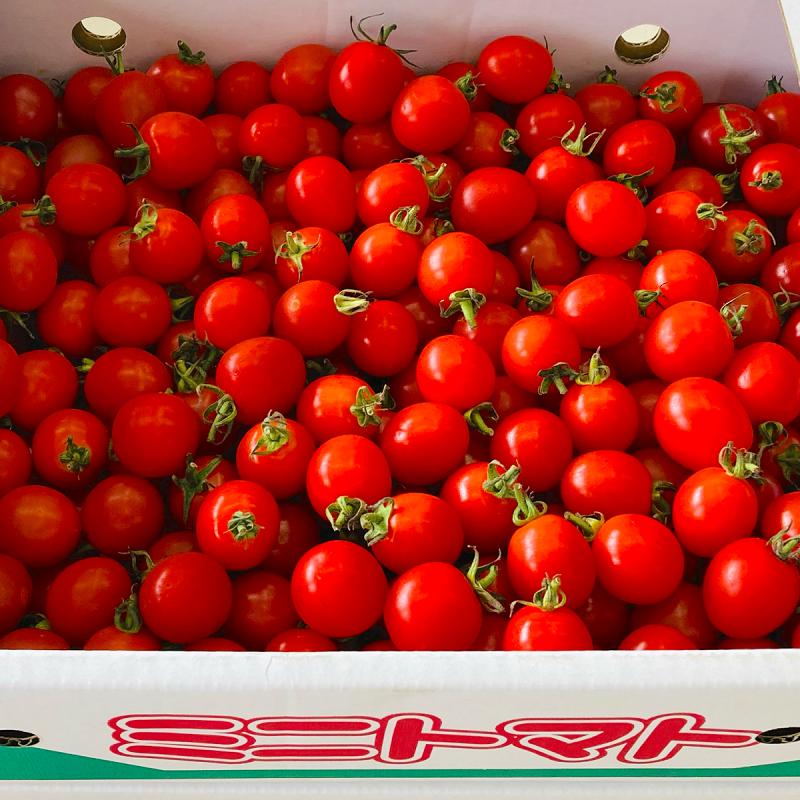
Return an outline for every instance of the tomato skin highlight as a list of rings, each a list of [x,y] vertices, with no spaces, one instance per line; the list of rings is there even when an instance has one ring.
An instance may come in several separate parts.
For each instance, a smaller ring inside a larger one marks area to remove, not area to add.
[[[545,651],[590,650],[594,649],[590,633],[579,616],[569,608],[560,608],[553,610],[544,610],[535,606],[528,606],[520,609],[512,616],[506,628],[502,642],[502,650]]]

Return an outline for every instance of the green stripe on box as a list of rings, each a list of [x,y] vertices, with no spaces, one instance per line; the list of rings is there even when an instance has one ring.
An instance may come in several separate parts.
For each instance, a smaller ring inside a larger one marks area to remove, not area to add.
[[[713,778],[800,777],[800,761],[794,761],[734,768],[650,768],[646,767],[559,769],[424,769],[401,767],[386,769],[300,769],[182,770],[162,770],[115,761],[93,758],[33,747],[0,749],[0,780],[35,781],[68,780],[155,780],[202,779],[217,780],[270,778],[274,779],[389,778],[405,779],[468,778],[643,778]]]

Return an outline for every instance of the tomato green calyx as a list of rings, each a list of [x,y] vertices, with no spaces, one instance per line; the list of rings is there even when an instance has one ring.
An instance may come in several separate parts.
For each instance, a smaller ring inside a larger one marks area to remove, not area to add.
[[[396,407],[388,385],[384,385],[383,389],[377,393],[373,392],[369,386],[362,386],[357,390],[354,404],[350,406],[350,411],[356,419],[360,427],[365,428],[371,425],[380,425],[383,420],[380,412],[392,410]]]
[[[340,313],[350,316],[366,311],[371,303],[374,299],[370,292],[365,292],[355,289],[343,289],[333,297],[333,301],[336,308]]]
[[[788,536],[789,527],[783,529],[769,539],[768,543],[777,557],[784,561],[789,561],[796,562],[800,561],[800,536]]]
[[[500,499],[513,497],[513,488],[520,474],[520,466],[515,464],[506,470],[499,461],[493,460],[488,464],[486,480],[482,484],[483,491]],[[498,468],[503,468],[504,472],[500,473]]]
[[[500,614],[505,613],[506,609],[501,596],[496,593],[490,591],[490,587],[497,581],[497,568],[496,564],[499,559],[485,565],[480,565],[480,554],[475,546],[469,546],[473,553],[472,560],[465,574],[483,607],[487,612]]]
[[[473,329],[478,325],[475,316],[478,309],[484,305],[487,297],[473,288],[468,288],[460,291],[454,292],[449,295],[450,305],[445,308],[443,302],[440,306],[440,313],[443,318],[447,318],[461,313],[466,321],[469,328]]]
[[[733,442],[729,441],[720,451],[718,460],[721,467],[728,475],[743,480],[759,477],[761,473],[760,462],[760,454],[749,451],[745,448],[736,448]]]
[[[620,184],[631,190],[644,204],[648,198],[648,192],[642,181],[653,173],[652,168],[644,172],[636,174],[628,173],[619,173],[608,177],[607,179]]]
[[[641,289],[633,291],[636,299],[640,314],[645,315],[650,306],[658,302],[661,297],[663,296],[661,290],[648,290]]]
[[[187,459],[184,476],[179,478],[176,474],[172,476],[172,483],[182,492],[182,520],[184,524],[188,522],[190,509],[193,499],[199,494],[212,488],[208,481],[209,477],[219,465],[223,459],[219,456],[214,458],[201,469],[194,461],[191,455]]]
[[[570,126],[560,139],[560,144],[566,151],[572,155],[580,157],[588,157],[594,150],[606,131],[605,129],[598,132],[588,132],[588,128],[585,124],[581,126],[574,138],[571,137],[577,126],[573,121]]]
[[[201,343],[193,333],[191,336],[179,335],[178,340],[178,347],[171,355],[173,362],[173,369],[177,391],[183,393],[195,391],[198,386],[204,383],[208,374],[222,355],[222,351],[212,345],[207,340]]]
[[[275,262],[280,258],[288,260],[295,266],[297,273],[297,282],[300,282],[303,271],[302,257],[319,246],[320,240],[312,243],[306,243],[299,234],[289,231],[286,235],[285,241],[275,250]]]
[[[647,239],[643,239],[634,247],[627,251],[624,257],[629,260],[634,261],[641,260],[646,257],[646,252],[649,242]]]
[[[437,238],[448,233],[454,232],[455,228],[451,220],[444,218],[434,217],[431,232],[433,238]]]
[[[238,542],[250,540],[256,538],[263,526],[257,523],[254,513],[250,511],[237,510],[231,516],[227,525],[227,529],[232,535],[234,541]]]
[[[758,132],[752,127],[739,130],[734,128],[727,115],[724,105],[719,105],[719,112],[720,121],[726,133],[719,139],[719,143],[724,147],[725,155],[725,159],[728,164],[735,164],[740,155],[750,154],[751,150],[749,143],[759,136]]]
[[[234,244],[230,244],[222,241],[217,241],[215,245],[223,251],[217,259],[218,263],[231,262],[231,267],[234,272],[238,272],[242,267],[242,262],[244,258],[258,255],[257,251],[249,250],[246,241],[240,241]]]
[[[48,154],[48,150],[47,145],[43,142],[24,137],[17,140],[7,141],[0,142],[0,145],[9,146],[14,148],[20,151],[27,156],[36,167],[40,167],[46,163]]]
[[[786,91],[782,84],[783,76],[779,78],[775,75],[772,75],[765,83],[767,90],[767,95],[782,93],[785,93]]]
[[[553,94],[568,90],[571,86],[561,71],[556,67],[554,67],[547,85],[545,89],[545,93]]]
[[[369,548],[388,536],[389,530],[389,521],[394,508],[394,498],[386,497],[374,504],[367,506],[360,516],[358,522],[364,533],[364,540]]]
[[[262,191],[266,173],[273,170],[264,162],[263,157],[249,155],[242,158],[242,169],[248,181],[258,192]]]
[[[157,227],[158,213],[157,207],[149,202],[145,202],[138,208],[138,220],[128,233],[138,241],[143,239],[155,231]]]
[[[539,395],[546,395],[552,387],[556,388],[560,395],[564,395],[568,390],[566,381],[575,379],[578,374],[567,362],[559,362],[548,368],[538,371],[538,376],[542,379],[538,391]]]
[[[27,320],[30,318],[30,314],[26,312],[14,312],[0,308],[0,315],[6,320],[11,323],[14,323],[24,331],[30,339],[35,340],[36,337],[27,324]]]
[[[519,149],[516,144],[520,137],[519,131],[513,128],[507,128],[503,130],[500,139],[500,148],[505,152],[515,155],[519,153]]]
[[[531,493],[522,486],[518,480],[521,468],[517,465],[513,465],[501,474],[497,468],[504,466],[497,461],[491,461],[487,468],[487,476],[482,486],[482,490],[500,499],[512,499],[516,500],[516,506],[512,514],[512,520],[517,527],[522,526],[546,513],[548,508],[544,501],[536,500]]]
[[[41,225],[45,226],[53,224],[56,219],[56,207],[49,195],[45,194],[37,201],[32,209],[22,211],[20,217],[37,217]]]
[[[26,614],[20,621],[18,627],[23,628],[31,628],[41,630],[51,630],[52,628],[48,619],[43,613],[32,613],[30,614]]]
[[[131,560],[130,570],[138,579],[142,578],[154,568],[155,563],[149,553],[144,550],[129,550],[124,553],[129,556]],[[140,567],[140,560],[144,561],[144,568]]]
[[[565,594],[561,589],[561,579],[560,575],[555,575],[551,580],[546,574],[542,581],[541,587],[533,596],[531,605],[536,607],[543,611],[553,611],[557,610],[565,605],[567,599]]]
[[[699,220],[704,220],[708,221],[710,229],[715,230],[718,222],[723,222],[727,220],[727,216],[723,212],[723,206],[717,206],[712,203],[702,203],[697,206],[696,215]]]
[[[515,526],[521,527],[547,513],[548,509],[548,505],[545,501],[536,499],[529,490],[525,490],[518,482],[513,487],[513,496],[517,504],[512,514],[512,520]]]
[[[525,305],[532,311],[538,312],[547,309],[552,303],[554,298],[552,292],[546,289],[540,284],[535,275],[533,258],[532,258],[530,272],[530,281],[531,289],[526,289],[518,286],[515,291],[518,296],[525,300]]]
[[[326,508],[326,517],[334,531],[343,532],[351,532],[360,530],[360,517],[368,508],[367,504],[361,499],[344,496],[340,496]]]
[[[751,219],[743,231],[733,233],[733,240],[735,244],[735,251],[738,256],[747,253],[756,255],[760,253],[764,248],[766,242],[764,234],[768,235],[774,245],[776,242],[775,237],[767,227],[755,219]]]
[[[0,194],[0,216],[18,205],[17,201],[11,200],[5,200]]]
[[[200,66],[206,63],[206,60],[204,50],[193,52],[187,43],[179,39],[177,43],[178,51],[178,56],[182,63],[192,66]]]
[[[596,77],[596,82],[602,84],[618,84],[617,71],[605,64],[604,70]]]
[[[71,435],[66,437],[65,448],[59,455],[58,460],[68,472],[78,475],[89,466],[91,458],[91,452],[88,447],[76,445]]]
[[[415,167],[422,175],[427,186],[430,199],[436,202],[444,202],[451,196],[452,186],[448,185],[446,191],[440,194],[436,192],[436,185],[444,174],[447,164],[444,162],[437,167],[425,155],[418,155],[412,158],[402,159],[400,163],[408,163]]]
[[[676,110],[677,106],[676,93],[678,87],[676,83],[672,82],[665,82],[660,84],[651,91],[643,90],[638,95],[642,98],[654,100],[658,103],[660,110],[667,113],[671,113]]]
[[[137,178],[147,174],[150,170],[151,166],[151,153],[149,145],[146,143],[136,125],[132,123],[125,123],[134,133],[136,140],[136,144],[128,148],[119,148],[114,151],[115,157],[123,159],[128,158],[136,159],[136,163],[132,173],[123,177],[127,182],[131,182]]]
[[[471,71],[467,71],[465,74],[453,82],[456,87],[464,96],[467,100],[471,102],[477,97],[479,86],[475,79],[477,76]]]
[[[604,523],[605,519],[602,513],[598,512],[583,515],[567,511],[563,515],[566,520],[577,527],[585,539],[589,542],[593,541],[597,533]]]
[[[285,418],[282,413],[270,411],[260,424],[261,434],[250,454],[252,456],[266,456],[278,451],[289,442],[290,436]]]
[[[310,383],[319,378],[324,376],[336,374],[337,368],[329,358],[322,358],[320,359],[309,359],[305,361],[306,369],[306,382]]]
[[[781,287],[778,292],[773,294],[773,299],[779,315],[783,322],[788,314],[796,308],[800,307],[800,294],[786,290],[785,287]]]
[[[396,24],[380,27],[377,38],[373,38],[364,30],[363,23],[368,20],[383,16],[383,12],[369,15],[362,18],[354,25],[354,18],[350,16],[350,27],[355,39],[359,41],[364,41],[371,42],[380,46],[387,46],[387,41],[389,37],[397,28]],[[408,59],[406,55],[418,52],[414,49],[402,49],[390,48],[406,63],[413,67],[418,68],[418,66]]]
[[[734,305],[744,294],[735,297],[725,303],[720,309],[720,314],[727,324],[730,329],[733,336],[738,338],[743,332],[743,321],[746,315],[748,308],[748,304],[743,304],[736,306]]]
[[[194,305],[196,298],[190,294],[179,294],[187,290],[181,286],[169,286],[167,292],[169,297],[172,314],[172,322],[177,323],[189,320],[193,315]]]
[[[487,401],[478,404],[465,412],[463,416],[469,427],[477,431],[483,435],[490,437],[494,435],[494,430],[489,426],[484,418],[484,413],[489,422],[497,422],[500,418],[492,403]]]
[[[665,496],[666,492],[674,492],[676,488],[675,485],[667,481],[655,481],[651,493],[651,514],[653,518],[665,525],[668,523],[672,515],[672,508],[669,502]]]
[[[723,172],[715,174],[715,178],[724,196],[729,198],[735,195],[739,188],[739,179],[740,173],[738,169],[735,169],[727,174]]]
[[[762,189],[766,191],[771,191],[783,186],[783,181],[781,172],[777,170],[766,170],[761,172],[757,180],[749,182],[748,185],[754,187]]]
[[[418,235],[422,233],[424,226],[422,222],[417,216],[420,210],[420,206],[415,205],[401,207],[392,212],[389,217],[389,222],[396,228],[401,231],[414,235]]]
[[[765,421],[758,426],[759,438],[759,452],[762,453],[766,449],[780,443],[785,440],[788,434],[785,428],[780,422],[774,421]]]
[[[114,615],[114,624],[116,628],[122,632],[130,634],[138,633],[143,628],[143,621],[139,609],[136,593],[134,588],[131,592],[130,596],[124,600],[116,607]]]
[[[581,368],[574,380],[577,385],[600,385],[611,377],[611,370],[602,360],[600,353],[600,348],[598,348]]]
[[[198,385],[195,390],[199,396],[202,390],[208,390],[217,395],[217,399],[211,403],[203,410],[202,417],[204,423],[211,425],[206,439],[209,443],[220,444],[225,441],[232,431],[237,417],[238,410],[232,397],[217,386],[211,384],[203,383]]]

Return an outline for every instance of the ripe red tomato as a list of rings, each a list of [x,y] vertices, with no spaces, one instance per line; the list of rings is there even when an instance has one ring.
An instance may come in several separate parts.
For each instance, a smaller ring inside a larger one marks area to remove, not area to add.
[[[800,575],[795,564],[777,557],[768,543],[759,538],[743,538],[729,544],[716,554],[707,568],[703,582],[703,592],[705,607],[712,624],[726,636],[749,639],[766,636],[785,622],[794,612],[800,597]],[[769,587],[769,591],[763,591],[763,587]]]
[[[272,311],[267,294],[261,291],[253,291],[252,283],[247,279],[239,277],[229,277],[215,282],[203,291],[195,305],[193,322],[199,339],[205,339],[224,351],[244,340],[265,335],[269,327]]]
[[[386,458],[393,477],[399,482],[408,486],[427,486],[445,479],[450,473],[464,462],[469,442],[469,430],[463,416],[450,406],[438,403],[420,402],[405,407],[394,414],[385,425],[380,435],[380,446]],[[381,496],[389,495],[388,489]]]
[[[290,577],[296,564],[302,556],[320,541],[318,520],[307,506],[290,503],[284,503],[279,506],[281,516],[278,540],[272,552],[268,557],[265,563],[266,567],[286,577]]]
[[[238,136],[242,122],[242,118],[233,114],[218,113],[203,117],[202,121],[210,130],[214,139],[217,157],[216,162],[217,170],[225,170],[236,171],[241,168],[242,155],[238,148]],[[237,176],[245,180],[241,173],[236,172]],[[202,183],[193,188],[197,192]],[[211,175],[207,180],[211,180]]]
[[[748,346],[738,352],[730,363],[724,375],[724,381],[742,404],[754,425],[771,420],[787,424],[793,421],[800,413],[800,362],[790,351],[778,344],[770,342],[760,342]]]
[[[98,629],[83,646],[83,650],[113,650],[136,651],[155,651],[161,649],[161,644],[149,631],[142,629],[134,633],[119,630],[114,624]]]
[[[152,117],[167,110],[167,101],[157,78],[132,70],[114,76],[97,94],[94,106],[96,123],[102,137],[113,148],[133,147],[136,143],[136,136],[130,125],[139,126]]]
[[[412,363],[418,346],[418,336],[416,323],[410,311],[399,303],[387,300],[380,300],[370,304],[367,310],[352,317],[346,343],[348,354],[356,367],[371,375],[384,377],[394,375],[400,372]]]
[[[620,255],[637,246],[643,238],[646,225],[646,216],[644,208],[636,195],[628,188],[612,181],[592,181],[576,189],[568,200],[566,211],[566,223],[569,233],[579,246],[593,255],[607,257]]]
[[[791,491],[778,497],[768,504],[762,515],[759,525],[760,530],[767,538],[785,530],[785,538],[800,535],[800,491]]]
[[[289,629],[272,638],[266,647],[266,651],[283,652],[332,652],[338,649],[336,645],[330,638],[310,629]]]
[[[32,440],[33,463],[39,476],[59,489],[73,490],[91,485],[106,463],[109,441],[107,429],[96,416],[78,409],[68,409],[53,412],[38,425]]]
[[[694,650],[698,647],[692,640],[672,626],[664,624],[647,624],[632,630],[619,645],[620,650]]]
[[[658,184],[652,189],[651,196],[655,198],[665,193],[675,191],[688,191],[697,195],[703,203],[709,203],[715,206],[721,206],[724,201],[724,196],[720,185],[713,174],[707,170],[696,166],[684,166],[673,170]]]
[[[587,85],[576,92],[575,99],[583,111],[589,130],[594,132],[605,131],[609,135],[622,125],[634,120],[637,115],[636,101],[629,91],[617,82],[615,70],[605,70],[598,77],[597,82]],[[598,149],[601,153],[605,146],[605,136],[598,141]]]
[[[527,225],[509,244],[509,255],[524,282],[529,281],[532,265],[536,276],[544,285],[555,284],[565,284],[576,277],[581,268],[577,247],[567,232],[561,225],[545,220],[536,220]]]
[[[33,587],[31,577],[23,564],[16,559],[5,555],[0,555],[0,635],[4,635],[16,627],[23,615],[28,609],[31,599]]]
[[[372,170],[362,181],[357,194],[357,208],[358,216],[365,225],[371,226],[396,220],[393,224],[406,227],[406,220],[402,217],[393,216],[395,212],[402,208],[418,207],[407,226],[413,234],[416,228],[415,220],[424,216],[427,211],[430,199],[428,186],[422,172],[413,163],[399,162],[383,164]]]
[[[454,61],[446,64],[438,70],[437,74],[442,76],[456,83],[460,79],[464,78],[467,86],[466,96],[473,112],[488,111],[491,106],[491,99],[483,86],[474,80],[477,76],[477,67],[472,63],[464,61]]]
[[[33,350],[19,355],[19,363],[21,373],[17,391],[13,391],[13,366],[10,378],[12,390],[8,398],[15,398],[10,413],[13,424],[31,432],[48,415],[54,411],[72,406],[78,391],[78,377],[75,368],[62,354],[47,350]]]
[[[724,220],[724,215],[718,207],[703,203],[697,195],[689,191],[673,191],[658,195],[646,207],[647,224],[644,235],[648,243],[647,253],[656,254],[660,251],[681,250],[702,253],[713,238],[713,231],[719,219]]]
[[[259,203],[252,197],[240,194],[221,196],[206,207],[201,219],[200,228],[205,244],[207,258],[219,269],[226,272],[248,271],[256,268],[271,251],[271,241],[268,216]]]
[[[322,443],[310,459],[306,476],[306,489],[310,503],[319,516],[325,517],[327,509],[341,496],[357,498],[371,505],[391,493],[391,477],[386,455],[371,441],[361,436],[343,435],[334,437]]]
[[[764,289],[773,293],[784,291],[796,295],[800,286],[800,244],[796,243],[778,249],[765,265],[761,273],[760,282]]]
[[[32,203],[41,193],[40,187],[41,183],[40,172],[29,157],[16,148],[3,145],[0,149],[0,194],[5,202],[12,201],[26,203]],[[57,146],[52,152],[56,152]]]
[[[324,281],[338,287],[344,284],[348,276],[349,259],[346,247],[339,236],[324,228],[309,226],[285,233],[285,239],[276,247],[275,274],[282,288],[287,289],[304,280],[313,280]]]
[[[580,129],[586,121],[582,110],[576,101],[564,94],[543,94],[530,102],[519,112],[514,128],[519,132],[518,144],[521,150],[530,158],[534,158],[540,153],[553,146],[554,142],[559,140],[571,131]]]
[[[99,137],[89,134],[79,134],[65,139],[59,142],[48,155],[44,171],[44,178],[47,182],[58,172],[62,169],[73,164],[90,163],[101,164],[115,171],[119,171],[119,162],[115,160],[113,150]]]
[[[231,64],[222,71],[216,80],[214,105],[218,112],[244,117],[255,108],[270,101],[270,73],[261,65],[252,61],[239,61]]]
[[[0,307],[13,312],[29,312],[44,304],[54,291],[57,277],[58,266],[52,250],[44,238],[33,232],[19,231],[0,237]]]
[[[318,116],[310,115],[301,117],[304,137],[304,147],[302,157],[325,155],[341,160],[341,142],[342,138],[337,127],[331,121]]]
[[[112,438],[115,452],[121,464],[132,473],[146,477],[164,477],[180,471],[188,454],[196,452],[200,437],[200,426],[198,418],[179,397],[170,394],[146,392],[131,398],[117,411],[112,428]]]
[[[737,448],[749,448],[753,439],[751,423],[744,408],[734,394],[725,386],[708,378],[700,377],[688,377],[670,384],[661,395],[655,407],[654,420],[656,436],[660,445],[668,455],[684,467],[694,470],[716,465],[720,450],[730,441]]]
[[[613,450],[598,450],[579,455],[569,464],[561,477],[561,495],[565,505],[569,510],[581,514],[591,514],[597,512],[609,517],[619,514],[649,514],[651,503],[652,480],[646,468],[633,455]]]
[[[142,550],[147,548],[163,530],[164,516],[162,500],[158,492],[150,482],[132,475],[115,475],[100,481],[88,493],[81,509],[82,526],[90,544],[103,555],[116,556],[129,550]]]
[[[450,149],[450,153],[457,159],[460,166],[468,170],[489,167],[508,167],[512,163],[513,157],[517,150],[515,143],[519,136],[518,132],[510,127],[504,118],[489,111],[473,111],[470,115],[466,129],[461,139]],[[451,182],[451,189],[458,182]]]
[[[770,259],[773,249],[772,236],[764,220],[754,213],[746,209],[733,209],[725,213],[726,219],[718,222],[708,246],[704,252],[705,257],[711,262],[720,280],[725,282],[750,281],[756,277],[761,269]],[[762,283],[769,289],[768,282],[762,275]]]
[[[344,134],[342,140],[343,161],[351,170],[362,169],[371,170],[390,162],[404,158],[409,152],[395,139],[389,119],[371,123],[354,123]]]
[[[302,226],[319,226],[337,233],[345,232],[354,225],[356,210],[356,188],[353,176],[342,163],[329,156],[315,156],[305,159],[292,168],[287,178],[286,187],[286,203],[292,217]]]
[[[611,133],[605,143],[603,151],[603,166],[607,175],[623,174],[640,177],[641,186],[653,186],[663,179],[671,170],[674,164],[676,149],[675,141],[669,129],[661,122],[650,119],[641,119],[624,124]]]
[[[429,562],[412,568],[398,577],[389,589],[384,612],[384,623],[391,639],[398,650],[459,650],[470,649],[480,633],[482,621],[481,605],[472,587],[463,574],[451,565],[438,562]]]
[[[10,632],[0,639],[0,649],[27,650],[69,650],[69,645],[64,638],[49,630],[34,628],[21,628]]]
[[[271,639],[280,633],[295,625],[299,619],[292,603],[290,583],[280,575],[263,570],[256,570],[238,576],[232,581],[233,595],[233,602],[230,615],[225,625],[225,633],[250,650],[264,650]]]
[[[38,141],[44,141],[50,139],[56,128],[57,120],[57,108],[56,101],[50,88],[42,81],[30,75],[18,74],[11,74],[0,79],[0,139],[10,141],[26,138]]]
[[[232,591],[230,579],[221,565],[204,553],[185,552],[170,556],[159,562],[147,573],[142,581],[138,596],[141,615],[145,625],[160,639],[179,644],[193,642],[212,635],[218,631],[228,617],[232,606]]]
[[[38,329],[42,340],[73,358],[84,356],[91,352],[99,342],[93,326],[91,310],[98,291],[94,284],[84,281],[76,280],[59,283],[46,302],[40,307],[38,315]]]
[[[147,70],[147,74],[157,80],[165,97],[169,109],[197,116],[201,115],[207,109],[214,97],[215,87],[214,73],[205,60],[205,54],[201,51],[193,52],[185,42],[178,41],[178,54],[173,53],[163,56],[155,61]]]
[[[748,474],[739,474],[736,469],[743,470],[743,463],[732,465],[727,468],[709,467],[696,472],[685,480],[678,489],[673,502],[673,525],[676,535],[685,549],[689,552],[702,557],[711,557],[730,542],[749,536],[753,533],[758,517],[759,508],[756,493],[746,479]]]
[[[341,541],[329,541],[314,547],[300,559],[292,575],[291,586],[292,601],[301,619],[315,630],[330,637],[345,638],[363,633],[380,619],[387,592],[387,581],[379,564],[369,553],[351,542]]]
[[[788,216],[800,206],[800,148],[792,145],[779,143],[766,145],[746,158],[742,166],[739,181],[745,201],[757,212],[764,216]]]
[[[553,70],[552,58],[546,47],[531,38],[516,35],[500,37],[488,43],[480,53],[477,63],[477,73],[487,92],[493,97],[503,102],[514,104],[526,103],[543,93],[551,77]]]
[[[707,616],[703,602],[702,587],[683,581],[673,594],[659,603],[635,607],[631,616],[632,629],[651,624],[671,626],[694,643],[696,647],[703,649],[713,649],[719,636]]]
[[[596,649],[616,649],[630,627],[630,606],[607,592],[600,583],[596,582],[587,602],[576,612],[589,630]]]
[[[703,110],[703,94],[697,82],[691,75],[681,71],[673,70],[655,74],[639,88],[638,112],[640,116],[646,119],[660,122],[675,134],[681,134],[688,130]]]
[[[11,411],[18,397],[22,382],[22,361],[13,347],[5,341],[0,341],[0,414],[4,415]]]
[[[96,331],[103,342],[113,346],[145,347],[154,344],[170,326],[172,315],[169,297],[163,287],[151,280],[133,275],[117,279],[101,289],[95,299],[92,309],[92,315]]]
[[[399,142],[413,152],[437,152],[446,150],[456,144],[463,137],[469,122],[470,111],[467,99],[454,83],[439,75],[426,75],[411,80],[397,95],[392,106],[391,119],[392,131]]]
[[[787,92],[781,85],[780,80],[770,80],[768,84],[768,93],[757,106],[756,111],[764,126],[769,141],[787,143],[800,147],[800,137],[797,132],[797,124],[800,120],[800,96],[795,92]]]
[[[212,557],[229,570],[244,570],[253,568],[262,563],[277,541],[279,522],[279,511],[273,495],[261,485],[247,480],[230,480],[213,489],[203,501],[199,509],[195,526],[197,541],[201,550]]]
[[[729,172],[742,158],[765,144],[767,140],[764,125],[759,115],[751,109],[742,105],[729,103],[721,105],[708,105],[696,118],[689,130],[688,137],[689,150],[693,159],[701,166],[713,172]]]
[[[99,130],[95,116],[95,107],[98,95],[115,76],[113,72],[106,66],[84,67],[74,72],[66,82],[62,99],[62,109],[67,120],[78,130],[93,134]]]
[[[780,337],[780,344],[792,353],[796,358],[800,359],[800,310],[795,310],[788,318],[784,324]]]
[[[457,320],[453,328],[453,333],[461,337],[471,340],[485,351],[490,358],[496,370],[502,370],[502,345],[506,334],[513,324],[520,319],[520,313],[510,305],[490,300],[481,307],[476,315],[476,326],[472,329],[464,318]]]
[[[728,309],[731,316],[736,319],[741,327],[734,340],[734,348],[743,348],[757,341],[775,341],[781,330],[780,318],[772,295],[762,287],[746,283],[734,283],[720,288],[716,305],[721,309]],[[787,336],[787,330],[791,330],[791,316],[783,328],[783,336]],[[785,347],[787,342],[782,341]]]
[[[216,456],[204,455],[187,461],[184,474],[180,477],[173,475],[171,484],[168,490],[167,503],[173,518],[180,523],[194,526],[201,504],[210,491],[226,482],[239,478],[236,468],[231,462]],[[198,549],[194,546],[184,549]]]
[[[595,558],[598,579],[611,594],[627,602],[637,604],[653,604],[664,600],[676,590],[682,579],[684,567],[684,556],[677,539],[665,525],[645,515],[636,513],[627,513],[609,518],[599,530],[592,546]]]
[[[191,278],[200,267],[204,252],[203,239],[195,222],[183,212],[167,208],[158,210],[148,204],[141,206],[138,223],[134,226],[129,248],[130,264],[136,272],[161,284],[181,283]]]
[[[530,182],[517,172],[504,167],[485,167],[469,173],[458,185],[453,192],[451,214],[456,228],[476,236],[487,244],[495,244],[511,238],[520,232],[534,215],[536,208],[536,196]]]
[[[116,607],[129,596],[131,591],[131,580],[126,570],[115,560],[102,556],[82,559],[71,564],[58,573],[47,591],[45,613],[54,631],[65,638],[73,646],[82,647],[92,635],[102,628],[112,624]]]
[[[30,477],[32,466],[32,459],[28,445],[22,437],[10,430],[0,430],[0,498],[12,490],[27,483]]]
[[[232,396],[238,409],[238,421],[251,426],[261,421],[271,410],[286,413],[294,406],[305,383],[305,365],[301,353],[290,342],[271,337],[257,337],[242,341],[228,349],[219,362],[216,373],[217,386]]]
[[[243,156],[260,159],[259,163],[263,163],[274,169],[287,169],[297,163],[303,156],[306,144],[305,129],[300,115],[292,106],[279,103],[271,103],[258,107],[249,113],[241,125],[238,135],[238,150]]]
[[[656,316],[661,310],[679,302],[691,300],[713,305],[717,305],[718,285],[714,270],[705,258],[690,250],[680,249],[673,250],[667,249],[651,259],[641,274],[639,288],[647,292],[653,293],[654,298],[652,304],[647,306],[647,313],[651,316]]]
[[[328,87],[331,71],[336,55],[330,48],[320,44],[302,44],[286,51],[277,62],[270,78],[271,93],[277,102],[288,104],[303,114],[318,114],[330,106],[330,99]]]
[[[543,580],[549,576],[559,575],[568,606],[573,609],[582,606],[589,596],[595,581],[595,566],[591,548],[579,530],[561,517],[549,513],[533,520],[515,532],[508,545],[508,573],[516,595],[525,598],[532,598],[542,585]]]
[[[339,311],[334,301],[338,291],[338,287],[324,281],[306,280],[288,288],[281,296],[274,310],[273,327],[277,336],[295,346],[304,357],[327,355],[337,349],[346,340],[350,326],[350,317]]]

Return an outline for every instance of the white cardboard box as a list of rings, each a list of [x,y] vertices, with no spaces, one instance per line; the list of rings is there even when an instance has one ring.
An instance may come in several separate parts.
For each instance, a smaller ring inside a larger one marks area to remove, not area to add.
[[[759,740],[767,730],[800,727],[800,651],[610,653],[303,654],[0,652],[0,729],[28,734],[39,741],[28,747],[0,747],[1,798],[146,798],[166,794],[180,798],[343,798],[491,797],[618,798],[800,798],[800,743],[768,744]],[[70,45],[70,28],[81,16],[111,16],[128,31],[127,64],[145,67],[181,38],[206,51],[215,68],[242,58],[267,60],[299,41],[349,42],[348,18],[385,10],[387,21],[399,22],[395,46],[417,48],[416,60],[426,68],[476,53],[494,35],[516,32],[548,38],[561,71],[578,87],[608,63],[619,70],[621,81],[633,88],[656,69],[681,68],[698,75],[708,98],[756,103],[770,74],[783,75],[786,89],[798,89],[788,29],[800,45],[800,0],[728,0],[502,0],[462,0],[367,2],[363,0],[231,0],[221,3],[156,0],[4,0],[0,9],[0,74],[28,70],[43,77],[61,77],[91,60]],[[671,47],[656,65],[631,66],[617,60],[612,47],[619,32],[639,23],[661,24],[671,35]]]

